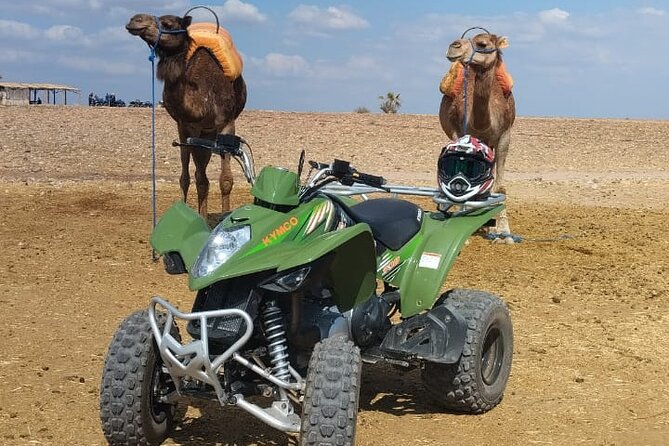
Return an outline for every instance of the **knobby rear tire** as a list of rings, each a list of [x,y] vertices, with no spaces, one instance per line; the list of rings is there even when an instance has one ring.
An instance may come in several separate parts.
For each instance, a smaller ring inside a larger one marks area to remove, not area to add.
[[[449,411],[468,413],[482,413],[491,410],[502,400],[511,369],[513,346],[513,332],[511,320],[507,306],[500,298],[486,292],[474,290],[456,289],[443,294],[441,301],[449,303],[464,316],[467,324],[467,332],[463,352],[458,362],[454,364],[442,364],[426,362],[422,374],[422,379],[425,386],[439,404]]]

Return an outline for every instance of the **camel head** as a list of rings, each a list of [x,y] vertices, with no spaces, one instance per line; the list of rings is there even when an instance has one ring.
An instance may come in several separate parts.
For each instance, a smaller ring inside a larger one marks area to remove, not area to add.
[[[499,37],[493,34],[485,33],[481,33],[470,39],[462,38],[456,40],[450,44],[447,53],[447,58],[452,62],[458,61],[464,64],[486,68],[493,66],[501,55],[501,49],[508,47],[508,39],[503,36]]]
[[[130,19],[125,29],[131,34],[139,37],[147,43],[150,47],[156,46],[157,40],[159,40],[157,47],[164,51],[171,52],[185,48],[187,44],[188,38],[185,31],[191,23],[192,19],[190,16],[180,17],[172,15],[165,15],[160,17],[156,17],[148,14],[137,14]]]

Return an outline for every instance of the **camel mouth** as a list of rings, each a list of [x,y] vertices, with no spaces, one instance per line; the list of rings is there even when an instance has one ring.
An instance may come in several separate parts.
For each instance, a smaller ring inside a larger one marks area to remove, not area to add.
[[[455,62],[459,60],[460,60],[460,56],[451,56],[447,55],[447,59],[451,62]]]
[[[125,28],[131,34],[137,36],[141,34],[147,27],[147,26],[136,25],[132,24],[127,24]]]

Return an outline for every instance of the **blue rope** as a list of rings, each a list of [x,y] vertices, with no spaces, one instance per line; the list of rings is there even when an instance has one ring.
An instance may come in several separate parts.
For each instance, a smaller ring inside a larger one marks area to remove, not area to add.
[[[492,241],[498,239],[504,239],[508,238],[512,239],[514,243],[519,243],[523,241],[524,239],[522,236],[518,235],[514,235],[510,233],[487,233],[486,235],[485,233],[485,238]]]
[[[155,45],[151,49],[149,59],[151,63],[151,86],[152,98],[151,129],[151,149],[152,171],[152,228],[155,228],[157,221],[157,208],[156,203],[157,199],[156,184],[156,173],[155,150],[155,110],[156,106],[155,95],[155,64],[156,48],[160,38],[160,30],[159,35]],[[155,262],[158,258],[155,250],[152,249],[152,258]]]
[[[152,101],[151,124],[151,151],[152,173],[152,228],[155,228],[157,221],[157,204],[156,168],[155,147],[155,111],[156,107],[155,88],[155,65],[156,51],[161,39],[162,34],[178,34],[188,32],[184,29],[174,30],[166,30],[161,27],[159,17],[153,16],[158,30],[158,35],[154,44],[150,46],[150,54],[148,58],[151,63],[151,87]],[[152,258],[155,262],[158,259],[155,250],[152,250]]]

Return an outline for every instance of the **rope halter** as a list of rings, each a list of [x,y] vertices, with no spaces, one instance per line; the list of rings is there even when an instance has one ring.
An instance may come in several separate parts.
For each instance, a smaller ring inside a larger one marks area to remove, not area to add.
[[[158,35],[154,44],[150,46],[151,50],[149,60],[153,62],[155,58],[157,48],[160,42],[162,34],[178,34],[187,33],[186,29],[169,30],[165,29],[161,26],[159,16],[154,16],[155,23],[158,30]],[[217,27],[216,29],[217,35],[220,28],[220,24],[218,16],[214,10],[206,6],[199,5],[191,8],[184,13],[183,19],[185,19],[191,11],[198,9],[203,9],[207,10],[213,14],[215,18]]]
[[[164,34],[173,35],[185,33],[188,31],[185,29],[168,30],[163,28],[160,23],[160,19],[158,16],[154,16],[155,23],[158,30],[158,34],[155,43],[152,45],[150,45],[150,53],[149,60],[153,62],[156,54],[156,50],[159,45],[161,37]]]
[[[498,51],[496,47],[494,48],[477,48],[474,44],[472,38],[467,39],[471,47],[472,51],[471,55],[469,59],[465,64],[466,66],[471,63],[476,53],[486,54],[490,54]],[[478,29],[483,31],[490,36],[492,34],[486,29],[482,27],[471,27],[464,31],[462,35],[461,34],[461,39],[464,39],[467,33],[470,31]]]

